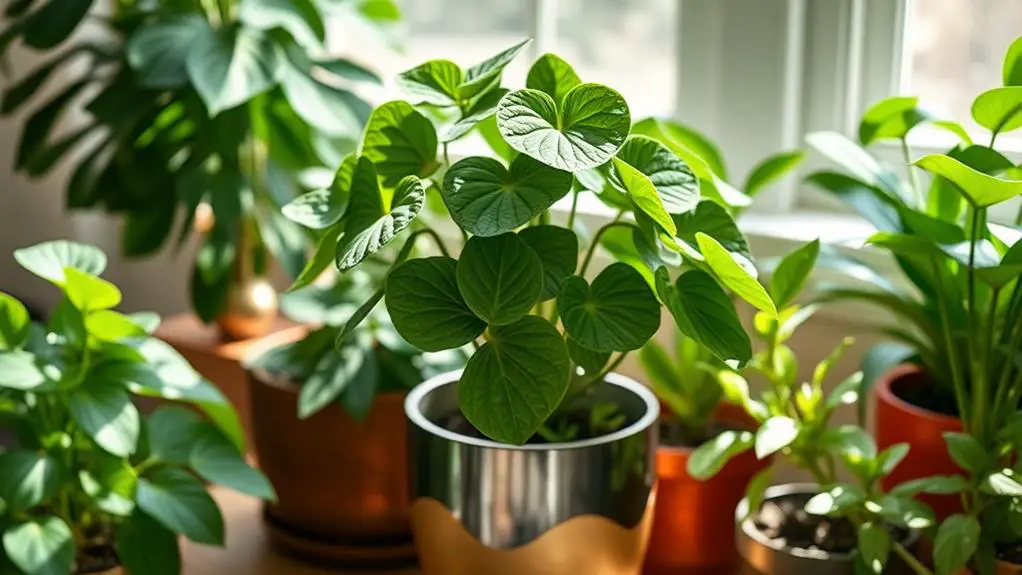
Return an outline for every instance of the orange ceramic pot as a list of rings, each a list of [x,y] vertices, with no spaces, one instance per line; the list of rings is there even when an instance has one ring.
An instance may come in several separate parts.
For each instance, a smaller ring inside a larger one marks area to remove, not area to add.
[[[748,483],[756,473],[769,465],[769,460],[758,461],[753,452],[748,451],[733,459],[713,478],[704,482],[692,478],[687,471],[688,459],[693,449],[660,445],[657,451],[657,471],[659,479],[658,498],[653,524],[650,546],[647,554],[645,571],[646,575],[675,574],[679,569],[720,568],[739,562],[734,540],[734,512],[740,500],[744,497]],[[737,406],[722,403],[716,414],[717,421],[735,429],[755,429],[755,422]]]
[[[414,553],[410,529],[406,425],[403,406],[405,393],[380,393],[364,421],[356,421],[339,404],[333,403],[304,421],[297,417],[299,387],[257,370],[249,373],[254,444],[260,467],[275,488],[278,500],[267,505],[266,516],[274,542],[285,550],[317,561],[347,565],[380,566],[414,562]]]
[[[898,443],[910,444],[908,455],[883,482],[885,490],[909,480],[936,475],[954,475],[962,472],[949,455],[943,432],[961,432],[963,428],[958,418],[936,413],[909,403],[898,397],[898,391],[914,387],[931,385],[930,378],[916,365],[904,364],[889,371],[877,381],[876,439],[878,447],[882,449]],[[937,496],[924,494],[918,497],[933,507],[940,520],[961,510],[961,503],[957,496]]]

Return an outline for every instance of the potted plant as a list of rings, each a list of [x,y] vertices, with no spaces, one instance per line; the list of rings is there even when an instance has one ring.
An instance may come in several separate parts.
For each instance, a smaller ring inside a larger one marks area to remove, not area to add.
[[[1016,73],[1022,46],[1022,38],[1007,52],[1004,85],[978,95],[972,108],[974,119],[992,132],[988,145],[976,143],[955,123],[939,120],[919,107],[916,98],[892,98],[870,108],[860,126],[859,138],[864,146],[886,137],[900,139],[905,155],[905,177],[901,177],[849,140],[832,133],[810,134],[809,143],[844,168],[846,173],[818,172],[808,180],[849,203],[879,229],[868,243],[891,253],[907,279],[917,288],[908,293],[889,281],[876,281],[868,288],[842,286],[825,292],[825,300],[862,300],[880,306],[899,323],[882,331],[901,345],[885,344],[867,356],[866,370],[876,375],[901,362],[913,363],[892,368],[877,379],[877,438],[881,447],[908,440],[914,447],[906,462],[891,475],[892,483],[933,474],[960,474],[963,461],[944,443],[947,437],[971,436],[989,456],[985,461],[1007,463],[1011,460],[1000,449],[998,430],[1004,429],[1017,411],[1021,383],[1014,354],[1019,347],[1022,252],[1018,229],[989,222],[988,209],[1022,194],[1022,174],[994,146],[999,134],[1019,127],[1018,110],[1022,103],[1022,87]],[[963,142],[947,153],[914,159],[906,139],[909,129],[926,121],[958,133]],[[941,518],[964,511],[973,516],[984,504],[956,495],[932,501]],[[921,169],[933,177],[926,188],[920,176]],[[879,274],[853,262],[861,273]],[[965,467],[973,475],[991,470]]]
[[[688,472],[694,477],[704,479],[715,476],[729,461],[752,450],[759,460],[777,453],[812,476],[816,483],[770,486],[771,468],[765,469],[750,482],[747,494],[736,510],[738,552],[755,568],[767,574],[888,572],[908,569],[919,575],[931,575],[931,571],[910,553],[920,530],[936,524],[932,509],[912,497],[921,491],[939,491],[950,478],[938,477],[900,485],[885,493],[880,483],[904,458],[910,446],[899,443],[880,452],[869,434],[856,425],[832,426],[830,421],[835,409],[858,401],[862,373],[857,373],[827,391],[830,372],[852,342],[848,338],[812,370],[811,380],[800,383],[798,359],[786,343],[798,326],[812,317],[816,307],[791,304],[817,260],[819,242],[811,242],[782,258],[770,282],[770,292],[780,310],[775,318],[757,314],[754,324],[765,348],[756,354],[742,373],[724,367],[715,373],[726,397],[759,423],[756,431],[726,430],[694,451],[688,459]],[[765,390],[754,399],[745,376],[754,374],[765,381]],[[844,481],[838,467],[842,466],[853,481]]]
[[[408,418],[413,530],[424,574],[596,572],[613,563],[622,574],[640,572],[652,518],[658,402],[646,388],[613,372],[631,351],[641,348],[659,328],[662,305],[666,305],[683,331],[723,360],[748,361],[747,338],[722,285],[774,314],[746,256],[736,251],[733,220],[711,222],[698,216],[701,183],[687,163],[656,139],[630,134],[631,120],[626,101],[610,87],[582,82],[567,62],[546,54],[530,70],[526,89],[510,91],[500,86],[502,70],[525,46],[525,41],[466,71],[450,61],[431,61],[401,74],[400,81],[424,106],[441,109],[439,128],[412,104],[400,100],[381,105],[370,116],[358,155],[343,163],[330,193],[298,198],[309,212],[331,214],[319,223],[328,230],[311,260],[324,267],[334,261],[344,275],[393,242],[403,247],[396,253],[387,249],[385,281],[347,322],[339,337],[343,344],[374,307],[383,301],[397,333],[414,346],[429,352],[474,347],[463,371],[436,376],[411,390],[404,406]],[[587,246],[573,230],[580,196],[589,196],[597,179],[607,183],[594,193],[621,213],[596,230]],[[501,158],[472,157],[450,162],[446,144],[479,127]],[[593,260],[611,230],[630,231],[629,256],[596,272]],[[441,199],[450,217],[436,230],[419,216],[428,195]],[[413,245],[428,235],[439,255],[410,258]],[[675,282],[666,264],[683,258],[694,266]],[[456,258],[446,245],[453,237],[466,239]],[[568,214],[563,220],[550,208],[563,197]]]
[[[149,256],[171,243],[180,247],[196,225],[204,232],[191,277],[191,298],[194,310],[207,323],[217,319],[227,336],[247,338],[267,333],[276,313],[276,293],[266,279],[267,252],[294,278],[305,264],[308,242],[299,228],[280,215],[279,208],[305,189],[316,186],[315,169],[333,168],[357,137],[371,108],[351,89],[379,78],[357,63],[325,54],[325,19],[338,5],[325,1],[214,0],[207,2],[116,2],[107,16],[90,15],[92,2],[72,0],[30,1],[19,2],[6,11],[2,57],[17,45],[54,55],[4,90],[0,113],[10,115],[38,102],[24,122],[14,168],[32,178],[44,176],[75,150],[78,160],[67,183],[65,204],[71,209],[100,209],[122,216],[121,249],[127,257]],[[395,19],[393,4],[384,2],[356,2],[358,9],[344,11],[375,21]],[[67,78],[53,97],[35,97],[38,90],[53,78]],[[85,120],[63,130],[61,119],[80,103]],[[72,36],[88,20],[100,31]]]
[[[272,541],[288,551],[316,561],[366,567],[393,566],[416,561],[409,519],[409,498],[404,400],[408,390],[425,379],[464,365],[464,356],[460,350],[437,354],[424,354],[397,335],[384,308],[379,308],[336,349],[335,341],[357,307],[376,290],[381,280],[378,270],[367,266],[338,278],[331,286],[313,285],[282,295],[282,313],[295,320],[314,327],[303,338],[281,345],[270,335],[248,366],[254,444],[260,467],[276,487],[277,499],[267,503],[265,515]]]
[[[118,288],[100,277],[107,261],[101,250],[61,240],[15,251],[15,258],[24,268],[58,286],[64,294],[47,325],[30,321],[22,303],[0,292],[0,390],[3,426],[13,432],[18,444],[0,454],[0,486],[3,572],[30,575],[105,573],[180,574],[178,535],[200,544],[223,545],[224,521],[202,480],[266,499],[274,497],[271,484],[242,457],[242,435],[235,412],[214,387],[201,379],[177,353],[148,334],[160,321],[153,313],[126,315],[114,310],[122,298]],[[180,401],[194,409],[165,405],[144,419],[131,401],[132,395]]]

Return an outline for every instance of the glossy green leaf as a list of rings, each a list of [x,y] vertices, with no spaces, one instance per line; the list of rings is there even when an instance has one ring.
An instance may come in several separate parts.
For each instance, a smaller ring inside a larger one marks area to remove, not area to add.
[[[866,111],[860,124],[858,133],[860,142],[864,145],[869,145],[874,142],[883,139],[898,139],[905,138],[909,132],[917,125],[930,119],[930,115],[918,107],[919,99],[914,97],[895,96],[879,101]]]
[[[5,388],[19,390],[30,390],[42,385],[47,381],[46,377],[37,363],[36,357],[32,354],[21,350],[15,350],[6,352],[0,352],[0,388]]]
[[[799,423],[789,417],[781,416],[775,416],[765,421],[756,433],[755,450],[757,458],[762,459],[788,446],[796,440],[800,430]]]
[[[969,490],[971,486],[968,480],[958,474],[949,476],[933,476],[907,481],[894,486],[890,491],[891,495],[903,497],[913,497],[920,493],[944,495],[956,494]]]
[[[1007,86],[989,90],[982,93],[974,100],[971,111],[974,120],[980,125],[995,133],[1010,132],[1022,126],[1022,86]]]
[[[135,512],[134,498],[137,485],[137,475],[129,461],[111,456],[106,456],[93,459],[86,467],[78,472],[79,482],[83,490],[92,500],[99,509],[107,513],[120,517],[128,517]]]
[[[763,160],[752,169],[743,188],[744,192],[749,196],[755,196],[767,186],[796,168],[800,165],[805,156],[805,150],[794,150],[777,153]]]
[[[415,96],[417,100],[423,103],[440,106],[456,106],[458,102],[458,90],[463,78],[463,72],[457,64],[448,60],[432,60],[397,75],[397,84],[405,91]]]
[[[130,36],[125,46],[125,54],[129,64],[135,72],[135,77],[141,86],[156,88],[176,88],[188,83],[188,74],[186,68],[186,59],[192,44],[200,35],[213,34],[207,20],[196,14],[178,16],[171,16],[140,28]]]
[[[299,396],[298,415],[302,420],[311,417],[340,396],[349,386],[362,379],[374,379],[378,377],[376,364],[372,354],[368,334],[361,332],[352,335],[341,342],[335,352],[324,355],[309,378],[303,384]]]
[[[284,29],[300,44],[308,48],[322,47],[326,34],[323,19],[313,0],[241,0],[237,6],[237,19],[247,27],[268,31],[278,28]]]
[[[249,465],[234,445],[215,428],[208,424],[198,434],[189,459],[190,467],[201,477],[210,482],[259,499],[273,500],[277,497],[272,486],[263,474]]]
[[[149,457],[157,461],[177,465],[183,465],[188,462],[193,449],[197,434],[202,422],[198,414],[193,410],[178,406],[160,406],[146,419],[147,442],[149,453]]]
[[[84,324],[87,332],[99,341],[116,342],[126,338],[146,335],[145,330],[126,315],[112,310],[100,310],[88,314],[84,319]]]
[[[975,553],[978,547],[981,534],[981,525],[975,517],[958,514],[954,514],[947,518],[939,527],[934,543],[934,560],[937,575],[955,575],[961,570]]]
[[[52,516],[43,516],[16,522],[7,526],[3,534],[3,544],[6,555],[14,565],[23,572],[35,575],[66,575],[71,572],[75,556],[75,543],[71,530],[62,519]]]
[[[466,418],[481,432],[494,440],[515,444],[523,444],[535,433],[556,408],[567,391],[570,372],[570,362],[563,338],[554,326],[544,319],[534,316],[526,316],[509,325],[492,326],[488,332],[488,341],[474,353],[467,363],[459,384],[459,403]]]
[[[986,491],[998,495],[1012,497],[1017,497],[1022,496],[1022,483],[1020,483],[1016,474],[1011,468],[1005,469],[989,474],[984,481],[982,488]]]
[[[629,137],[618,152],[617,158],[631,166],[647,177],[654,187],[666,211],[672,214],[683,214],[693,209],[699,201],[699,185],[695,175],[686,163],[677,156],[667,147],[651,137],[635,135]],[[631,187],[624,185],[625,189],[631,191]]]
[[[494,236],[513,231],[548,209],[551,205],[571,190],[572,178],[570,173],[550,167],[528,156],[520,155],[511,162],[510,169],[506,169],[499,161],[486,157],[470,157],[457,162],[446,172],[442,189],[442,196],[454,220],[460,227],[477,236]]]
[[[374,163],[385,187],[394,188],[405,176],[414,175],[423,178],[430,176],[438,167],[436,158],[438,142],[435,129],[429,119],[405,102],[393,101],[377,107],[370,117],[365,129],[362,144],[362,153]]]
[[[484,332],[487,326],[485,321],[478,318],[466,304],[458,288],[456,268],[459,262],[447,257],[432,257],[411,260],[394,268],[387,278],[386,303],[388,311],[396,329],[409,343],[425,351],[439,351],[458,348],[472,341]]]
[[[977,207],[988,207],[1005,201],[1022,194],[1022,180],[1007,180],[988,175],[974,169],[951,157],[942,155],[928,155],[916,161],[914,165],[918,166],[953,183],[971,204]]]
[[[317,229],[323,229],[331,226],[339,220],[344,212],[346,204],[338,201],[336,196],[331,189],[318,189],[304,194],[282,207],[282,211],[285,217],[308,228]]]
[[[860,146],[840,133],[832,132],[817,132],[806,135],[806,140],[809,145],[823,155],[841,167],[859,181],[882,191],[889,196],[902,198],[908,204],[911,200],[911,191],[906,188],[895,173],[879,164],[876,159]]]
[[[700,232],[695,235],[700,251],[708,264],[723,284],[734,292],[740,297],[761,311],[774,316],[777,316],[777,309],[766,290],[748,270],[737,262],[730,252],[723,247],[719,242],[704,233]]]
[[[687,213],[672,216],[677,229],[676,236],[694,249],[697,245],[696,234],[703,233],[714,239],[730,252],[742,255],[751,261],[752,255],[746,239],[738,227],[734,219],[726,208],[711,200],[703,200],[697,205],[695,210]]]
[[[29,335],[30,317],[26,308],[20,301],[6,293],[0,292],[0,351],[11,350],[22,347],[25,343]]]
[[[222,545],[224,541],[224,525],[223,518],[216,504],[200,481],[184,470],[172,468],[161,468],[139,479],[136,499],[138,507],[170,531],[183,535],[194,542],[206,545]]]
[[[223,28],[212,33],[197,34],[187,55],[186,69],[193,85],[205,104],[211,117],[249,101],[255,96],[270,89],[276,81],[279,55],[272,41],[260,31],[246,27],[234,28]]]
[[[635,269],[625,263],[617,262],[607,267],[589,284],[581,276],[573,276],[564,281],[557,299],[557,307],[566,331],[573,339],[586,348],[601,352],[624,352],[640,348],[655,334],[660,324],[660,305],[647,283]]]
[[[93,4],[93,0],[48,0],[29,15],[23,25],[23,40],[26,45],[37,50],[50,50],[65,41],[85,18]]]
[[[518,236],[535,251],[541,262],[543,270],[543,288],[540,295],[540,301],[544,301],[554,298],[559,294],[562,283],[573,274],[578,264],[579,250],[578,237],[573,231],[557,226],[545,225],[527,227],[519,232]]]
[[[530,311],[539,299],[543,286],[543,270],[541,261],[534,250],[514,233],[490,237],[474,236],[466,244],[457,263],[457,284],[466,304],[478,316],[492,325],[505,325],[515,322]]]
[[[972,473],[979,473],[988,465],[988,454],[979,441],[967,433],[945,432],[943,436],[947,444],[949,454],[954,462],[963,469]]]
[[[61,286],[65,284],[65,269],[69,267],[85,273],[98,276],[104,271],[107,261],[106,256],[98,249],[91,246],[63,240],[57,240],[42,243],[26,248],[15,250],[14,255],[15,260],[24,268],[34,274]]]
[[[74,306],[84,313],[97,310],[103,310],[115,307],[120,304],[122,297],[120,290],[112,283],[99,277],[78,270],[72,267],[67,267],[64,272],[66,284],[65,289],[68,297]]]
[[[143,512],[137,511],[124,521],[116,526],[115,549],[124,568],[133,573],[144,573],[148,575],[179,575],[181,571],[181,562],[178,538],[174,533],[166,528]]]
[[[1003,64],[1003,72],[1002,77],[1004,86],[1022,86],[1022,36],[1015,39],[1006,52],[1005,58]]]
[[[68,408],[77,425],[103,449],[113,455],[127,457],[133,454],[136,450],[140,429],[140,420],[138,411],[132,402],[128,393],[120,385],[106,381],[93,380],[75,389],[68,398]]]
[[[445,143],[452,142],[467,134],[483,121],[494,117],[500,101],[509,90],[498,88],[488,92],[481,97],[468,109],[462,112],[456,121],[443,129],[440,140]]]
[[[784,256],[772,275],[770,283],[770,293],[775,304],[780,308],[786,307],[800,293],[803,286],[812,272],[819,254],[820,246],[819,240],[814,240]]]
[[[56,494],[65,480],[67,472],[57,460],[47,454],[29,450],[13,450],[0,454],[0,497],[4,502],[8,513],[17,513],[34,507],[48,500]]]
[[[709,179],[712,175],[726,181],[727,171],[723,156],[718,147],[709,140],[705,135],[691,127],[674,121],[651,118],[647,118],[636,123],[632,130],[634,134],[646,135],[654,138],[666,145],[689,164],[701,179]],[[695,156],[705,166],[705,170],[701,173],[689,158]],[[681,150],[687,151],[685,155]]]
[[[600,373],[608,363],[612,354],[609,352],[600,352],[588,349],[582,346],[569,336],[566,341],[569,356],[574,363],[582,368],[589,375]],[[646,346],[641,349],[645,350]]]
[[[871,522],[866,522],[858,528],[858,542],[857,546],[860,558],[866,565],[870,572],[878,574],[884,572],[892,543],[891,536],[885,526]]]
[[[526,89],[509,93],[501,100],[496,117],[500,133],[511,147],[544,163],[558,169],[574,172],[596,167],[608,161],[624,143],[630,128],[630,118],[627,103],[616,91],[598,84],[580,84],[566,94],[559,108],[549,95],[538,90]]]
[[[568,63],[556,55],[548,53],[543,55],[533,64],[528,73],[526,81],[526,87],[547,93],[558,106],[570,90],[582,83],[578,75]]]
[[[753,447],[754,435],[749,431],[733,431],[729,430],[721,433],[715,438],[705,443],[694,450],[690,456],[687,465],[687,470],[690,475],[697,480],[704,481],[711,478],[718,473],[729,460]]]
[[[309,70],[301,69],[286,57],[281,57],[278,67],[278,75],[282,91],[296,114],[319,132],[329,137],[355,139],[361,134],[364,116],[360,117],[359,106],[363,104],[352,92],[326,83],[315,77]]]
[[[458,89],[458,97],[460,102],[471,102],[486,92],[494,88],[499,82],[504,69],[532,40],[526,39],[482,62],[468,68],[465,72],[464,79]]]
[[[616,175],[636,207],[640,210],[671,236],[675,235],[677,231],[673,221],[651,180],[637,169],[619,158],[612,158]]]
[[[683,273],[672,286],[669,282],[665,268],[658,268],[657,273],[657,289],[682,333],[703,345],[722,361],[736,361],[742,366],[752,358],[751,340],[743,327],[731,300],[717,282],[705,272],[694,270]]]
[[[866,495],[861,488],[848,484],[835,485],[835,486],[812,497],[805,505],[805,512],[816,515],[833,515],[865,502]]]

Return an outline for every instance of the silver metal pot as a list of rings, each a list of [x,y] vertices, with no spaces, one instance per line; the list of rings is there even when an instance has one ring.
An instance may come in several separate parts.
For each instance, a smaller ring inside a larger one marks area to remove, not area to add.
[[[450,431],[444,426],[457,411],[457,382],[461,372],[453,372],[430,379],[413,390],[406,399],[405,411],[408,418],[413,530],[424,575],[572,575],[639,575],[652,521],[659,404],[649,389],[623,376],[611,374],[593,390],[591,401],[616,404],[628,419],[625,428],[606,436],[564,443],[513,446]]]
[[[829,575],[854,575],[856,552],[842,553],[832,553],[816,549],[803,549],[779,545],[776,540],[770,539],[757,529],[752,518],[741,520],[749,515],[749,503],[747,498],[742,498],[736,510],[736,545],[740,554],[746,562],[760,572],[769,575],[814,575],[825,572]],[[774,486],[765,490],[764,501],[796,494],[816,494],[820,492],[819,485],[811,483],[795,483]],[[907,573],[911,571],[891,552],[887,573]],[[910,530],[908,539],[901,543],[911,549],[918,540],[918,532]]]

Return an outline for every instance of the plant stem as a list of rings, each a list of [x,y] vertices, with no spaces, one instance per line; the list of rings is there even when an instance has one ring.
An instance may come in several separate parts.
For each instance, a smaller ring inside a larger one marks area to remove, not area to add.
[[[898,542],[892,542],[892,547],[896,554],[918,575],[933,575],[933,572],[924,565]]]
[[[999,132],[996,131],[992,132],[990,141],[988,147],[992,149],[994,147],[996,139],[998,133]]]
[[[574,224],[576,217],[577,207],[578,203],[578,199],[580,194],[578,191],[573,191],[573,198],[568,218],[566,227],[570,230],[574,230]]]
[[[924,194],[922,190],[916,173],[912,164],[912,158],[910,149],[908,145],[906,137],[903,136],[900,140],[902,150],[906,165],[906,169],[910,178],[914,193],[917,203],[917,207],[922,208],[925,204]]]
[[[578,275],[584,277],[585,274],[603,235],[610,229],[614,227],[623,227],[636,228],[634,224],[627,222],[619,222],[620,218],[624,212],[619,212],[615,220],[601,227],[594,236],[590,246],[584,259]]]
[[[1018,213],[1015,220],[1015,225],[1018,226],[1022,225],[1022,204],[1021,206],[1020,204]]]
[[[964,428],[968,429],[969,413],[965,390],[965,383],[962,379],[963,374],[959,362],[958,348],[955,343],[951,329],[946,294],[941,290],[937,290],[938,303],[949,361],[952,372],[952,381],[955,389],[956,401]],[[935,277],[940,278],[940,269],[936,259],[931,259]]]
[[[975,264],[976,246],[979,239],[979,229],[983,210],[972,207],[972,224],[970,232],[970,245],[967,274],[968,328],[968,341],[970,373],[974,392],[973,415],[973,423],[977,428],[981,428],[987,405],[987,393],[986,376],[979,367],[978,360],[979,354],[977,350],[979,332],[978,325],[979,315],[976,303],[976,283]],[[976,436],[982,443],[984,435]]]
[[[1001,293],[1000,288],[994,288],[992,294],[988,309],[987,318],[987,329],[986,354],[982,370],[986,381],[993,383],[992,374],[994,367],[994,349],[997,348],[995,338],[997,311]],[[986,417],[985,420],[989,426],[992,425],[992,430],[996,431],[997,427],[996,418]],[[992,406],[995,410],[999,407],[995,398]],[[1000,386],[995,390],[995,397],[1000,394]]]
[[[432,237],[435,243],[443,256],[450,257],[450,253],[447,248],[440,235],[436,231],[429,227],[425,227],[422,232]]]

